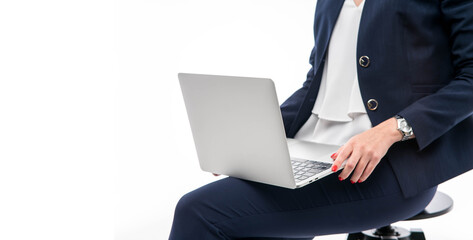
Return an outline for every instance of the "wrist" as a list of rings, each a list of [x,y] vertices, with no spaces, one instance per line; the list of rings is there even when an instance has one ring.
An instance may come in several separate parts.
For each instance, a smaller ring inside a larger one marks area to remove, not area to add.
[[[401,132],[398,129],[397,119],[393,117],[385,121],[381,124],[384,131],[383,131],[387,139],[389,139],[392,144],[393,144],[402,140],[403,136]]]

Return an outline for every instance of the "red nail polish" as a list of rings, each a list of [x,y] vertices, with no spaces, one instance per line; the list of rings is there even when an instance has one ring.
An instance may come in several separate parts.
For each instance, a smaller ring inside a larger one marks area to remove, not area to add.
[[[343,181],[343,178],[339,177],[338,176],[339,181]]]
[[[334,152],[331,156],[332,159],[335,159],[336,152],[335,154]]]
[[[335,172],[336,172],[338,168],[337,165],[335,165],[332,167],[332,171]]]
[[[359,180],[358,183],[362,183],[362,180]]]
[[[356,183],[352,180],[349,181],[353,184]]]

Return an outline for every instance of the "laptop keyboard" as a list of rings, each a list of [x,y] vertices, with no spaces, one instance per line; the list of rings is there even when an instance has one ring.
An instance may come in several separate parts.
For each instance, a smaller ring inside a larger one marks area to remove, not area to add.
[[[304,180],[328,169],[332,166],[332,164],[316,161],[305,160],[299,159],[292,159],[291,161],[292,163],[293,171],[296,182]]]

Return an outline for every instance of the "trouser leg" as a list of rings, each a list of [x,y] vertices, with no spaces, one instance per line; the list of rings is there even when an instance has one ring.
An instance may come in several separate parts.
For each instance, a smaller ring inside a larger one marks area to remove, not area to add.
[[[310,239],[315,236],[321,235],[354,232],[387,225],[393,222],[407,218],[418,213],[430,202],[436,189],[431,189],[412,198],[404,199],[398,184],[388,164],[382,162],[367,182],[359,184],[352,184],[347,181],[339,182],[336,173],[300,189],[291,190],[232,178],[227,178],[207,185],[183,196],[177,205],[170,240],[203,239],[207,240],[220,239],[250,239],[254,238],[267,239]]]

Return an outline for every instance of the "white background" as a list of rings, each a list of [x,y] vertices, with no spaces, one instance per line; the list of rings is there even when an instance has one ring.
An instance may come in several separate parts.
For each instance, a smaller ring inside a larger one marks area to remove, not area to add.
[[[167,239],[176,202],[185,193],[217,178],[200,171],[177,79],[177,72],[192,72],[273,78],[281,102],[301,85],[309,68],[308,59],[313,43],[312,29],[315,0],[157,0],[111,1],[99,0],[65,1],[0,1],[0,239],[43,239],[138,240]],[[458,239],[469,236],[469,224],[473,210],[469,203],[470,187],[473,177],[471,172],[441,185],[440,189],[454,198],[455,207],[452,213],[435,219],[397,224],[408,227],[423,227],[430,239]],[[344,239],[344,235],[324,236],[318,239]]]

